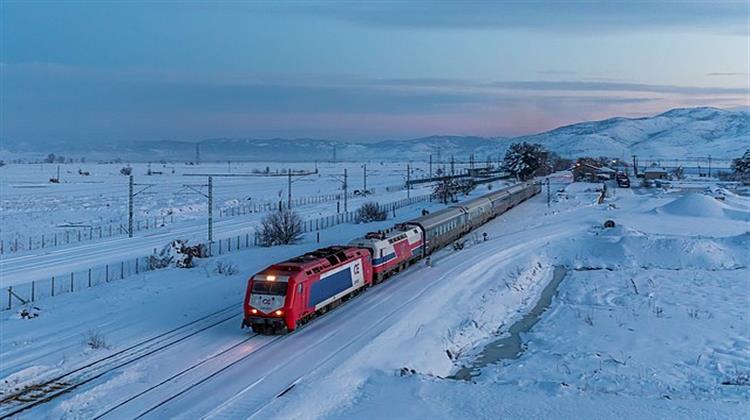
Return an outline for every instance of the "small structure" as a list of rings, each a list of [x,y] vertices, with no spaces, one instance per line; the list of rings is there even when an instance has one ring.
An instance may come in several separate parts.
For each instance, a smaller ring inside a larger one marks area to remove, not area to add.
[[[589,163],[581,162],[577,162],[572,169],[574,182],[595,182],[613,179],[616,173],[616,171],[605,166],[601,167],[593,165]]]
[[[669,172],[665,169],[655,164],[653,164],[644,170],[643,174],[644,180],[665,180],[669,179]]]

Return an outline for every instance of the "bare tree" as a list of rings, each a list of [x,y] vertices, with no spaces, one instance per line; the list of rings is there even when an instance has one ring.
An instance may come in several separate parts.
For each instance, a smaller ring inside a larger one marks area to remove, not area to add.
[[[263,218],[260,236],[260,243],[264,246],[271,246],[288,244],[292,244],[298,241],[302,235],[302,220],[297,213],[292,210],[281,208],[281,209],[270,213]]]

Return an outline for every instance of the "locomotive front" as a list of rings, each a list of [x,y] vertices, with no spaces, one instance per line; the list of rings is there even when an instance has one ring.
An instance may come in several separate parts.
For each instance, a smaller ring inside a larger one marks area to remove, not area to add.
[[[244,312],[243,327],[250,327],[254,332],[271,333],[293,329],[287,321],[290,317],[291,305],[287,305],[287,297],[291,288],[292,273],[280,273],[276,270],[270,268],[249,278],[244,305]]]

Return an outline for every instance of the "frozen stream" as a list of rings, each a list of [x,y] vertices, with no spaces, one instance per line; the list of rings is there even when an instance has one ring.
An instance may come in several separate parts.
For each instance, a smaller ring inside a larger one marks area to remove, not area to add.
[[[469,366],[463,366],[449,379],[468,380],[479,375],[484,367],[502,360],[515,359],[521,356],[523,349],[521,334],[529,331],[540,320],[542,315],[550,305],[560,284],[566,275],[568,270],[562,266],[555,266],[552,279],[543,290],[539,300],[532,309],[519,320],[512,324],[507,333],[500,338],[486,345]]]

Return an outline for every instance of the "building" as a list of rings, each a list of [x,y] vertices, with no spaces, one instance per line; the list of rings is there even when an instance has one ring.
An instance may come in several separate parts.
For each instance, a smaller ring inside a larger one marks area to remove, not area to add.
[[[654,164],[644,170],[643,175],[644,180],[665,180],[669,179],[669,174],[667,170]]]
[[[617,171],[607,167],[600,167],[584,162],[578,162],[573,166],[572,170],[574,182],[598,182],[613,179]]]

